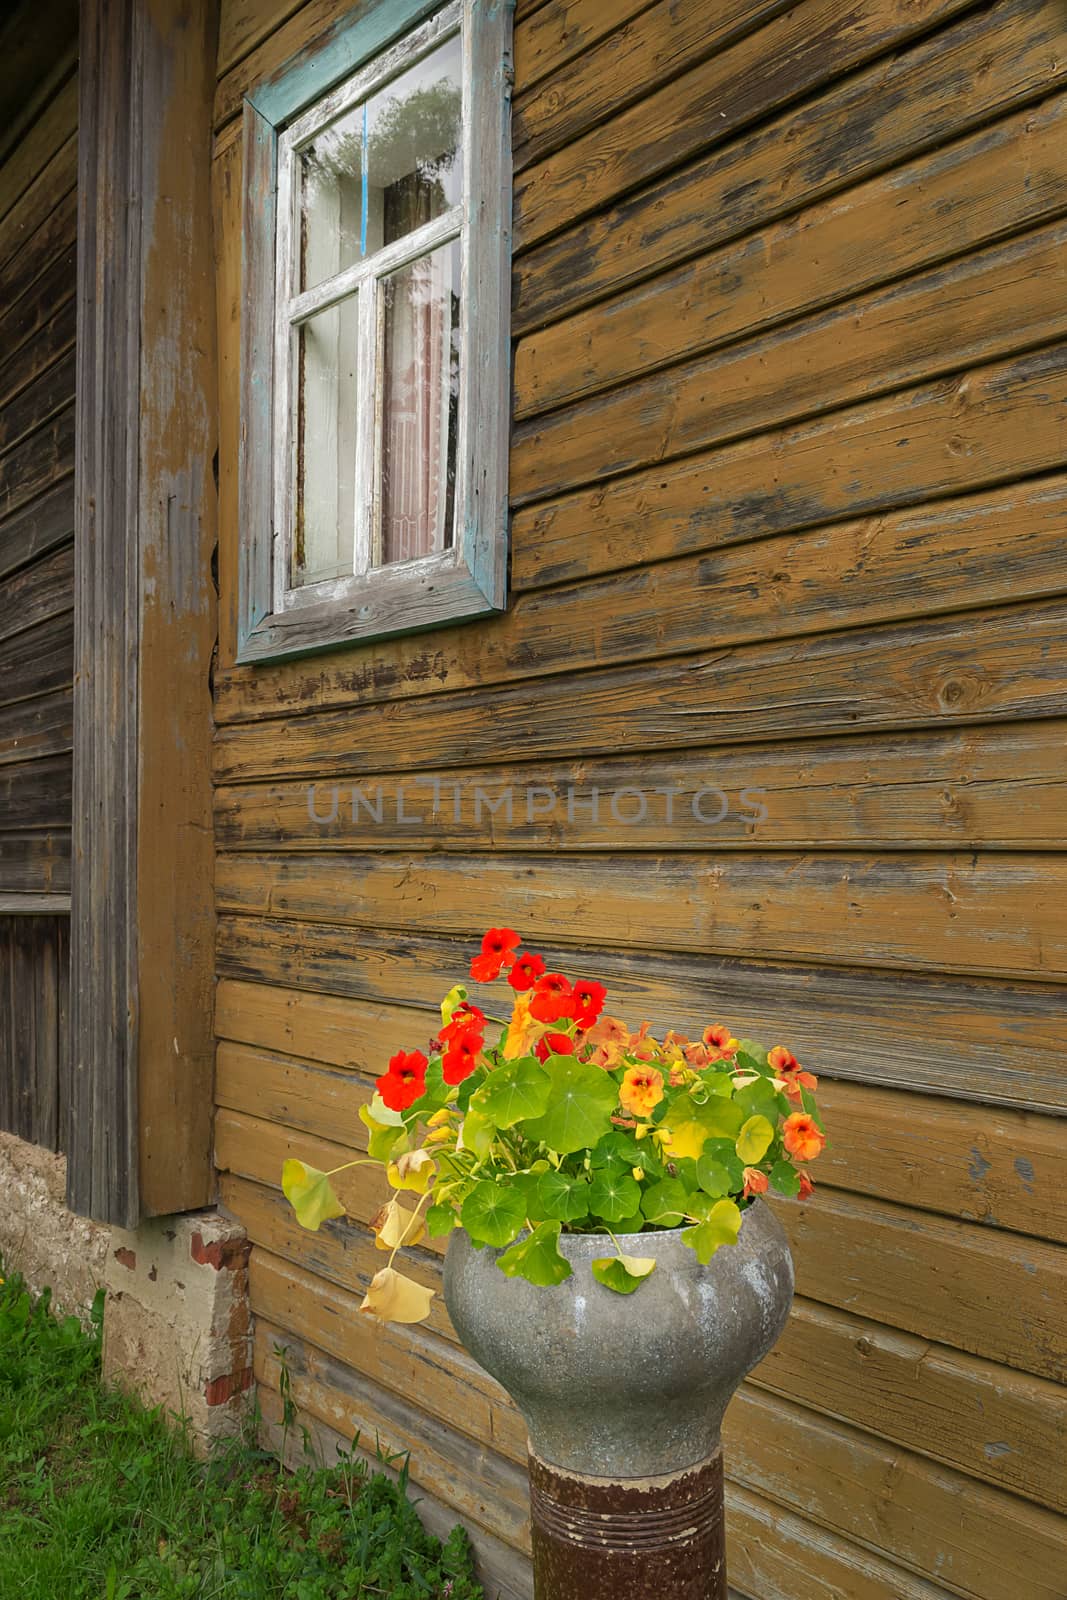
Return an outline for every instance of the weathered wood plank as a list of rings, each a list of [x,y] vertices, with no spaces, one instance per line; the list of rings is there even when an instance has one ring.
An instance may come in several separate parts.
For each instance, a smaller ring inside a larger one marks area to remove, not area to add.
[[[795,1255],[798,1293],[808,1298],[1057,1383],[1061,1377],[1066,1336],[1058,1312],[1067,1275],[1067,1253],[1054,1245],[823,1187],[809,1204],[775,1201]],[[222,1108],[215,1122],[219,1168],[261,1184],[278,1185],[283,1161],[294,1156],[328,1171],[351,1161],[360,1149]],[[366,1225],[382,1204],[383,1182],[379,1168],[358,1166],[337,1175],[336,1189],[352,1220]],[[444,1244],[427,1239],[425,1250],[443,1256]]]
[[[1058,1243],[1067,1243],[1067,1201],[1059,1182],[1065,1129],[1059,1119],[824,1079],[820,1101],[832,1139],[817,1168],[819,1183]],[[398,1008],[396,1018],[384,1012],[376,1038],[361,1046],[359,1063],[339,1068],[305,1062],[293,1053],[279,1054],[280,1042],[273,1036],[265,1047],[223,1041],[216,1057],[216,1098],[220,1105],[328,1139],[364,1148],[364,1133],[357,1108],[370,1099],[374,1081],[397,1048],[424,1047],[432,1021],[427,1014],[409,1016]]]
[[[0,766],[39,758],[71,750],[73,739],[72,688],[68,686],[36,698],[32,702],[20,701],[8,706],[0,706]]]
[[[1059,96],[1009,118],[769,227],[522,339],[514,353],[515,416],[534,415],[773,326],[922,269],[1053,217],[1067,207],[1067,97]]]
[[[73,402],[68,401],[56,417],[37,428],[0,459],[0,519],[7,518],[21,507],[45,492],[71,473],[74,457],[75,422]]]
[[[239,475],[241,426],[240,403],[243,250],[242,211],[243,140],[237,138],[224,154],[215,158],[212,164],[213,219],[215,244],[216,322],[218,346],[218,595],[219,663],[233,664],[237,648],[240,550]],[[217,693],[219,672],[215,672],[215,687]]]
[[[521,333],[759,226],[768,224],[906,157],[945,142],[1056,87],[1062,23],[1058,0],[1003,0],[965,14],[951,25],[823,89],[820,94],[680,170],[674,171],[518,257],[513,268],[513,331]]]
[[[0,832],[0,891],[10,894],[40,894],[69,893],[71,886],[71,858],[69,821],[51,831]]]
[[[44,271],[68,252],[75,241],[77,221],[77,190],[72,188],[58,203],[23,246],[0,270],[0,306],[8,307],[30,290]]]
[[[618,390],[516,426],[513,432],[510,487],[513,503],[522,503],[816,413],[1060,337],[1067,328],[1067,225],[1056,224],[919,274],[897,285],[868,292],[840,306],[720,352],[685,362],[666,375],[655,373]]]
[[[76,70],[66,81],[0,167],[0,226],[7,214],[55,154],[77,129],[78,85]]]
[[[220,911],[405,931],[473,936],[489,908],[536,943],[563,938],[577,947],[597,941],[610,926],[614,946],[643,949],[714,952],[752,958],[808,960],[1053,980],[1067,973],[1067,931],[1061,909],[1067,890],[1067,860],[1048,854],[779,854],[739,852],[708,855],[572,856],[559,860],[550,876],[535,857],[349,854],[341,868],[333,857],[223,854],[216,859],[216,902]]]
[[[73,402],[75,390],[75,355],[72,347],[0,409],[0,454],[10,450],[63,407]]]
[[[73,297],[60,293],[55,285],[45,281],[50,276],[47,272],[38,283],[42,298],[38,304],[21,303],[14,308],[25,331],[25,339],[16,331],[17,344],[0,347],[5,352],[0,367],[0,405],[19,391],[71,347],[75,334],[76,309]]]
[[[60,999],[60,959],[58,918],[36,918],[36,966],[34,1031],[36,1051],[32,1113],[32,1142],[53,1151],[57,1149],[61,1112],[61,1077],[64,1065],[60,1053],[59,1021]]]
[[[25,567],[6,579],[0,579],[0,639],[34,628],[41,623],[71,610],[73,602],[74,553],[72,544],[68,543],[56,551]]]
[[[0,769],[0,833],[28,829],[57,829],[70,827],[72,764],[68,753],[25,763],[4,764]]]
[[[513,116],[513,140],[516,173],[594,127],[611,129],[611,120],[638,101],[646,104],[657,89],[766,25],[787,8],[790,0],[722,0],[711,15],[702,0],[676,0],[670,5],[655,4],[598,40],[589,39],[581,55],[560,66],[536,92],[516,97]],[[516,70],[517,88],[523,84]]]
[[[0,267],[4,266],[25,243],[76,182],[78,135],[74,131],[63,143],[7,213],[0,225]]]
[[[376,1066],[382,1036],[420,1037],[425,1031],[428,1039],[434,1023],[429,1008],[406,1008],[387,1003],[369,1003],[223,980],[216,990],[216,1032],[220,1039],[259,1046],[330,1065],[367,1072]]]
[[[513,589],[522,591],[765,536],[959,493],[993,482],[1053,469],[1067,454],[1067,345],[1053,345],[996,364],[834,412],[815,421],[788,426],[675,463],[669,472],[654,468],[516,511],[511,528]]]
[[[451,656],[450,686],[455,689],[646,659],[661,661],[697,650],[711,639],[720,647],[812,634],[927,614],[1063,593],[1062,530],[1067,502],[1067,478],[1044,478],[968,497],[764,539],[517,598],[506,620],[453,646],[441,633],[429,635],[418,648],[431,653],[438,639]],[[920,592],[914,581],[918,564],[924,574]]]
[[[68,612],[54,617],[32,629],[12,635],[0,642],[0,705],[6,706],[32,697],[41,696],[71,684],[73,671],[73,619]],[[0,732],[0,754],[5,740]]]
[[[37,560],[73,538],[73,476],[62,481],[46,494],[0,525],[0,579],[22,567]]]
[[[902,1565],[919,1575],[932,1574],[953,1593],[979,1600],[1002,1600],[1006,1594],[1025,1594],[1028,1600],[1058,1600],[1062,1587],[1062,1523],[1052,1513],[942,1468],[785,1400],[745,1386],[727,1411],[723,1437],[730,1479]]]
[[[1067,1340],[1059,1310],[1067,1284],[1067,1251],[1042,1241],[1002,1235],[974,1224],[952,1221],[874,1199],[821,1188],[817,1200],[805,1205],[782,1201],[775,1206],[789,1236],[797,1270],[797,1290],[803,1296],[1056,1382],[1062,1380]]]
[[[1057,1511],[1064,1509],[1067,1478],[1067,1398],[1059,1385],[986,1362],[798,1297],[779,1343],[752,1376],[755,1385],[792,1399],[802,1373],[804,1404]],[[258,1247],[360,1295],[382,1261],[365,1225],[338,1218],[312,1235],[299,1227],[285,1198],[277,1189],[224,1174],[220,1192],[222,1203],[239,1218]],[[440,1260],[422,1250],[405,1251],[405,1272],[426,1287],[441,1290]],[[438,1293],[426,1325],[444,1339],[457,1339]]]
[[[497,1600],[530,1600],[532,1589],[524,1557],[513,1552],[529,1548],[528,1524],[517,1507],[526,1491],[525,1472],[487,1448],[476,1448],[450,1428],[422,1414],[409,1398],[392,1395],[372,1384],[343,1363],[312,1347],[297,1331],[257,1322],[255,1360],[266,1416],[280,1422],[280,1404],[276,1394],[279,1378],[278,1346],[287,1350],[295,1397],[328,1461],[338,1445],[350,1449],[354,1435],[378,1441],[384,1453],[407,1456],[411,1482],[417,1488],[420,1515],[425,1516],[425,1494],[439,1510],[426,1521],[444,1537],[458,1518],[470,1529],[488,1592]],[[359,1451],[375,1471],[383,1469],[369,1450]]]
[[[215,837],[221,850],[410,850],[414,818],[421,847],[436,849],[540,850],[545,852],[722,849],[758,844],[762,848],[959,848],[965,844],[1057,848],[1062,839],[1059,805],[1067,743],[1067,722],[1048,722],[874,738],[676,752],[666,755],[413,774],[352,774],[339,781],[222,786],[215,790]],[[620,826],[618,814],[631,816],[644,806],[640,826]]]
[[[1045,1506],[1062,1513],[1067,1502],[1067,1395],[1061,1385],[971,1357],[843,1312],[798,1297],[779,1343],[753,1374],[754,1385],[793,1399],[800,1389],[806,1405]]]
[[[516,102],[537,82],[581,56],[589,47],[648,7],[652,0],[602,0],[594,7],[586,0],[549,0],[516,27],[514,37]]]
[[[666,749],[905,728],[1061,715],[1065,680],[1060,648],[1065,608],[1059,602],[719,651],[658,664],[654,675],[645,668],[615,668],[442,697],[429,695],[392,706],[359,705],[219,729],[214,746],[219,783],[304,775],[321,782],[356,771],[423,771],[436,767],[510,761],[519,747],[527,758],[568,759],[579,733],[584,753]],[[349,699],[371,698],[357,668],[349,685]],[[409,666],[424,680],[432,673],[433,659],[415,656]],[[306,706],[317,706],[312,676],[297,679],[307,686]],[[271,701],[265,699],[256,709],[267,719]],[[327,679],[328,691],[336,695],[338,683]]]
[[[861,969],[740,962],[729,958],[657,955],[652,972],[647,957],[599,948],[582,950],[582,964],[608,984],[613,1007],[633,1025],[648,1017],[657,1030],[673,1026],[694,1035],[710,1020],[725,1020],[738,1036],[788,1043],[813,1070],[826,1076],[1060,1111],[1067,1109],[1067,1088],[1059,1062],[1059,1040],[1067,1023],[1067,998],[1059,987],[868,973]],[[329,1039],[351,1015],[353,1030],[371,1026],[374,1006],[427,1006],[428,1026],[434,1026],[433,998],[462,976],[469,960],[469,941],[446,941],[407,932],[401,942],[394,935],[347,928],[223,915],[218,926],[218,968],[221,978],[241,981],[242,989],[225,1002],[243,1015],[259,1001],[268,1020],[283,1012],[290,1020],[294,1052],[329,1061],[335,1053]],[[544,951],[553,966],[573,964],[573,954],[554,944]],[[232,1030],[253,1044],[273,1042],[237,1020]],[[324,1029],[310,1028],[306,1019],[323,993]],[[423,1030],[413,1027],[408,1037],[417,1042]]]
[[[854,0],[844,9],[838,0],[809,0],[676,78],[519,176],[515,187],[516,245],[523,248],[692,157],[712,144],[721,144],[752,123],[889,50],[900,49],[912,37],[950,19],[965,7],[966,0],[924,0],[914,7],[897,0]]]

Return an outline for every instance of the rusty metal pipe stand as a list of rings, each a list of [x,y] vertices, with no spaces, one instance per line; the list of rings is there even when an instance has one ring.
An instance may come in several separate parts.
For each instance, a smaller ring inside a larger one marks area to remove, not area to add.
[[[704,1463],[679,1474],[618,1482],[564,1471],[531,1456],[529,1460],[535,1600],[727,1600],[723,1510],[723,1470],[721,1449]]]

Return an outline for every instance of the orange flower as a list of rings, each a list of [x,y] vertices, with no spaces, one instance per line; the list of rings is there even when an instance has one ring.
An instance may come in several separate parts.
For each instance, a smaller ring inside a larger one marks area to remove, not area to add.
[[[732,1057],[738,1049],[739,1042],[725,1025],[716,1024],[706,1027],[702,1036],[703,1042],[708,1050],[708,1060],[711,1062]]]
[[[641,1061],[649,1061],[655,1058],[658,1052],[657,1041],[647,1036],[651,1023],[645,1020],[640,1026],[638,1030],[630,1036],[626,1052],[629,1056]]]
[[[814,1192],[815,1186],[813,1181],[810,1177],[807,1172],[802,1171],[798,1174],[800,1186],[798,1194],[798,1198],[803,1201],[810,1199]]]
[[[751,1196],[761,1194],[767,1191],[769,1186],[768,1176],[759,1168],[745,1167],[743,1174],[744,1182],[743,1197],[747,1198]]]
[[[785,1093],[790,1100],[797,1104],[802,1104],[802,1087],[815,1091],[819,1085],[816,1076],[802,1069],[794,1055],[784,1047],[779,1046],[772,1049],[768,1055],[768,1065],[782,1083]]]
[[[629,1039],[629,1030],[626,1024],[611,1016],[605,1014],[593,1026],[584,1032],[581,1046],[583,1054],[586,1046],[593,1046],[592,1052],[586,1057],[592,1064],[611,1071],[621,1063],[624,1047]]]
[[[648,1066],[630,1067],[624,1074],[619,1093],[619,1100],[622,1107],[636,1116],[647,1117],[663,1097],[663,1076],[657,1069]]]
[[[685,1047],[684,1054],[687,1061],[692,1067],[698,1070],[710,1064],[712,1057],[706,1046],[700,1043],[691,1043]]]
[[[825,1144],[825,1136],[816,1124],[812,1116],[806,1113],[793,1113],[785,1121],[781,1130],[785,1149],[795,1160],[807,1162],[815,1159],[821,1152]]]

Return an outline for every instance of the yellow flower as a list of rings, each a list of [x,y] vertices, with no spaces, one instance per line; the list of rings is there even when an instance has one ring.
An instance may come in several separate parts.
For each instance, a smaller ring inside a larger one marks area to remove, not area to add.
[[[663,1098],[663,1075],[656,1069],[649,1066],[636,1066],[626,1069],[619,1092],[619,1101],[623,1108],[636,1116],[647,1117],[653,1109]]]

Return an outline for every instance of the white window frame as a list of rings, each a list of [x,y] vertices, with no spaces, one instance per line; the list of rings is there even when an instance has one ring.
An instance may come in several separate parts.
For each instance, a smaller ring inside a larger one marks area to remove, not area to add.
[[[445,6],[420,0],[376,0],[333,31],[317,52],[302,56],[246,98],[244,110],[244,217],[238,662],[267,660],[434,627],[502,610],[506,602],[507,460],[510,413],[510,87],[511,7],[496,0],[450,0]],[[299,290],[294,239],[297,197],[293,173],[299,150],[319,131],[457,32],[462,42],[463,80],[462,197],[438,218],[307,290]],[[440,553],[373,567],[373,532],[380,519],[380,408],[375,397],[382,278],[453,239],[460,241],[460,373],[452,545]],[[353,574],[294,586],[291,581],[294,482],[293,330],[313,314],[347,299],[357,289],[358,342],[355,565]]]

